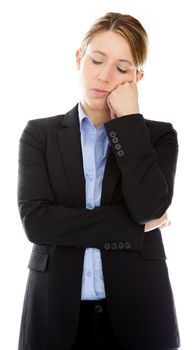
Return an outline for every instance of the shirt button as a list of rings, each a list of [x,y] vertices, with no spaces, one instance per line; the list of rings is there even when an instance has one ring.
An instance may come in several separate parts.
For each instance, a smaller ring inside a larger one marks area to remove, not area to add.
[[[91,271],[88,271],[87,274],[88,277],[92,276],[91,275]]]

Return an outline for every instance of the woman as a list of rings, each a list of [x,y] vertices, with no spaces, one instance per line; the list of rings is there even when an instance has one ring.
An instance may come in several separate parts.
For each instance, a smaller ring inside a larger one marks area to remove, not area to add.
[[[81,102],[65,115],[33,120],[29,121],[20,139],[18,197],[19,209],[24,228],[29,240],[34,243],[28,267],[30,269],[24,302],[19,343],[19,350],[121,349],[152,350],[176,349],[179,345],[179,335],[172,293],[168,275],[160,229],[169,224],[166,212],[172,200],[178,147],[176,133],[171,124],[144,119],[139,110],[137,84],[143,77],[143,65],[146,59],[148,42],[147,35],[140,22],[131,16],[117,13],[107,13],[103,18],[98,19],[86,34],[80,48],[76,53],[76,61],[80,76],[82,95]]]

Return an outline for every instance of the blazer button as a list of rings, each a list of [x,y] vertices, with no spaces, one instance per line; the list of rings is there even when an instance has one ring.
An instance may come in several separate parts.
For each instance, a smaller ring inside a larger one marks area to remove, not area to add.
[[[112,244],[111,242],[111,247],[113,250],[117,249],[117,244],[118,243],[114,242]]]
[[[127,249],[131,249],[131,242],[125,242],[125,248]]]
[[[112,131],[110,131],[109,134],[111,138],[117,137],[116,136],[116,132]]]
[[[109,244],[108,242],[104,244],[104,248],[107,250],[109,250],[111,246],[110,243]]]
[[[121,249],[124,249],[125,248],[125,244],[123,242],[119,242],[118,246],[120,250]]]
[[[97,304],[94,309],[96,313],[100,314],[103,310],[102,306],[98,304]]]
[[[119,142],[117,141],[119,141],[117,137],[113,137],[115,138],[112,138],[112,142],[115,144]]]
[[[117,150],[117,154],[120,158],[121,157],[124,155],[124,152],[121,148],[118,152]]]

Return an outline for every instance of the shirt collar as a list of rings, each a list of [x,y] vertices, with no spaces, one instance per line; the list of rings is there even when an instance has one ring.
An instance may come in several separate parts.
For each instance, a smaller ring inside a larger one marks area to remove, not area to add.
[[[81,104],[81,102],[79,102],[78,107],[78,114],[79,118],[80,130],[81,131],[83,130],[83,126],[86,122],[87,123],[92,127],[94,128],[94,126],[90,119],[89,118],[85,113]],[[103,129],[105,133],[104,125],[102,124],[98,129],[98,133],[103,133]]]
[[[80,128],[81,128],[83,120],[86,119],[88,119],[87,115],[85,114],[81,105],[81,103],[79,103],[78,106],[78,112],[79,120]]]

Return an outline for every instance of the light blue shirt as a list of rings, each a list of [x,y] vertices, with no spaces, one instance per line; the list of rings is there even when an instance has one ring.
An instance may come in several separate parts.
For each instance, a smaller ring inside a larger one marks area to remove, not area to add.
[[[101,199],[102,183],[106,161],[109,141],[103,124],[97,130],[93,124],[83,111],[80,103],[78,107],[79,116],[83,162],[84,173],[85,177],[86,201],[86,208],[93,209],[98,206],[100,206]],[[105,292],[101,256],[100,250],[95,248],[86,248],[84,258],[82,282],[81,300],[98,300],[106,297]]]

